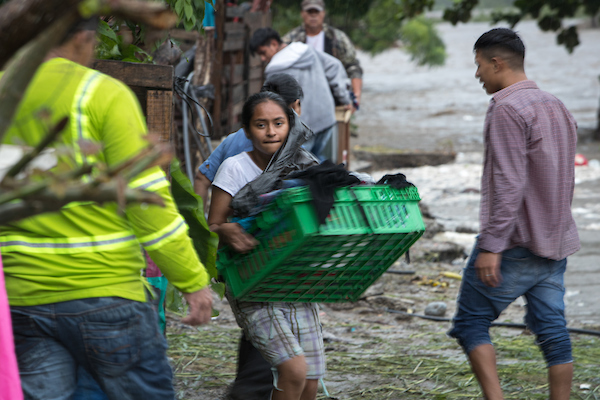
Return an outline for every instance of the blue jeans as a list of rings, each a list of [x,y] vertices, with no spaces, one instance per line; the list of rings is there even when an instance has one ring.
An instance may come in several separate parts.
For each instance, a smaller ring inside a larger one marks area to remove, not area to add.
[[[331,160],[333,163],[337,163],[337,124],[335,124],[330,127],[316,133],[303,144],[303,147],[307,150],[311,152],[322,162],[327,159]]]
[[[477,277],[474,265],[479,251],[476,244],[463,275],[463,280],[459,295],[456,314],[453,320],[453,328],[447,333],[452,337],[456,338],[467,354],[480,345],[491,344],[489,329],[492,322],[518,297],[524,296],[527,302],[526,325],[537,337],[537,343],[544,355],[548,367],[572,362],[570,337],[566,327],[564,300],[564,290],[563,278],[567,263],[565,259],[558,261],[542,258],[521,247],[513,248],[502,253],[501,269],[502,281],[498,287],[488,287]]]
[[[134,400],[173,399],[172,372],[166,356],[166,341],[159,331],[156,313],[150,304],[112,297],[103,297],[69,301],[44,305],[11,308],[16,350],[25,398],[29,400],[69,400],[76,390],[78,367],[83,367],[98,383],[109,399]]]
[[[79,366],[77,370],[77,385],[76,390],[71,400],[106,400],[108,399],[98,384],[94,379],[83,367]]]

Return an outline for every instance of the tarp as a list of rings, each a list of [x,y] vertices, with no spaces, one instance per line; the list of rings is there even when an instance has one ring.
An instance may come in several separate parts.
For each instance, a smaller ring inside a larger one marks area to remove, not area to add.
[[[5,288],[4,277],[1,258],[0,260],[0,400],[23,400],[23,395],[20,383],[18,368],[15,353],[11,319],[9,306]]]

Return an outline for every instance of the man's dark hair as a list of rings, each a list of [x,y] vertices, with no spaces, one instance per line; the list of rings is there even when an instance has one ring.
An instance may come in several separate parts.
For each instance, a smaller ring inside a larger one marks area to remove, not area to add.
[[[260,104],[268,101],[272,101],[281,107],[287,117],[290,127],[294,124],[294,115],[292,110],[288,106],[283,98],[279,95],[275,93],[267,91],[261,91],[250,96],[245,102],[242,111],[241,118],[242,126],[249,135],[250,123],[256,107]]]
[[[279,94],[288,105],[292,104],[297,100],[303,100],[303,92],[301,87],[295,78],[288,74],[282,73],[277,74],[273,74],[266,80],[261,89],[261,93],[267,91]]]
[[[269,27],[264,27],[266,28],[261,28],[255,31],[250,40],[249,45],[250,52],[254,55],[260,46],[268,46],[273,39],[279,44],[283,43],[282,42],[280,36],[274,29]]]
[[[503,58],[507,63],[511,69],[518,70],[523,70],[525,51],[525,47],[520,37],[513,30],[506,28],[495,28],[483,34],[475,43],[473,49],[474,52],[480,51],[482,55],[488,58],[492,58],[497,56]]]

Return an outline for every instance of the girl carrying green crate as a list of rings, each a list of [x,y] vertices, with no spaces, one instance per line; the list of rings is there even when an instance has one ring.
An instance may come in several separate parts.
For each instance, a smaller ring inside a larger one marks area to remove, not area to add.
[[[259,302],[251,302],[241,301],[228,297],[238,323],[252,343],[274,368],[274,390],[271,396],[272,400],[316,400],[318,380],[323,377],[325,370],[325,362],[322,332],[317,303]],[[242,124],[247,137],[252,141],[253,149],[228,159],[221,165],[213,182],[213,191],[208,221],[211,229],[218,234],[222,244],[228,245],[238,252],[247,253],[257,245],[257,241],[238,224],[227,221],[232,214],[231,201],[240,189],[260,175],[267,166],[276,152],[285,142],[297,116],[279,95],[269,92],[261,92],[248,98],[242,110]]]

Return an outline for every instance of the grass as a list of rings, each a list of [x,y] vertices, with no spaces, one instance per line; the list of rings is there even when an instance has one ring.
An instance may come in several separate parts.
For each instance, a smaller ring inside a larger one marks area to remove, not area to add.
[[[384,331],[373,337],[374,331],[367,324],[348,341],[326,343],[328,371],[325,382],[332,398],[341,400],[372,399],[481,399],[480,390],[467,362],[454,340],[447,338],[444,333],[423,331],[398,339],[386,340]],[[176,384],[181,399],[192,398],[185,395],[201,388],[225,388],[234,378],[235,374],[239,329],[212,326],[183,334],[168,334],[169,355],[173,360]],[[506,399],[548,399],[545,364],[532,336],[500,334],[503,330],[497,328],[493,331],[498,360],[498,368]],[[600,338],[573,334],[574,376],[571,399],[600,400]],[[320,391],[318,399],[323,400],[328,398]],[[580,389],[582,384],[590,385],[588,390]]]

